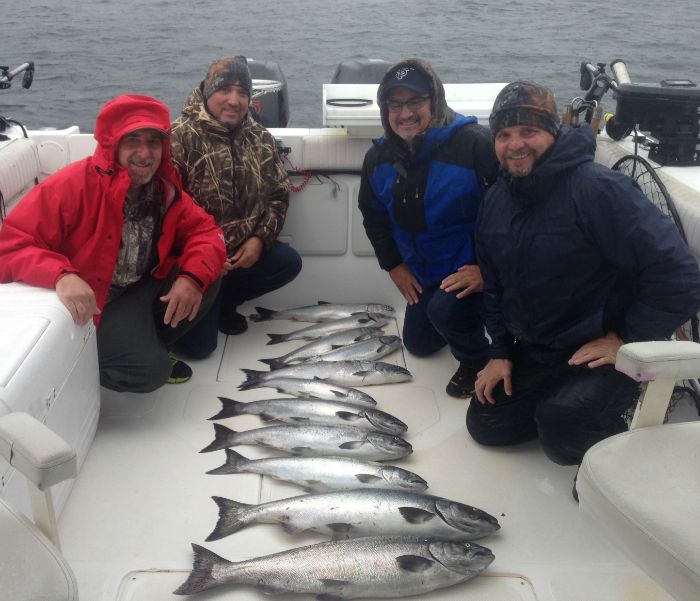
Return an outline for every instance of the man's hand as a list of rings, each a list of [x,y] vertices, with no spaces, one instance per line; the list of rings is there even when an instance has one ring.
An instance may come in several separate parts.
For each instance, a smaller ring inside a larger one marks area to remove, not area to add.
[[[395,285],[399,289],[409,305],[413,305],[418,303],[418,296],[424,291],[412,271],[406,265],[402,263],[388,272]]]
[[[96,303],[96,298],[94,292],[88,283],[76,274],[71,273],[63,276],[56,282],[56,291],[59,298],[69,311],[75,323],[81,326],[86,325],[93,316],[100,313]]]
[[[229,271],[233,269],[247,268],[251,267],[257,263],[262,253],[264,246],[262,239],[256,236],[252,236],[243,243],[232,257],[229,257],[224,265],[224,271]],[[227,269],[227,265],[231,266]]]
[[[482,404],[486,403],[495,404],[495,400],[493,397],[493,391],[499,382],[503,381],[504,390],[508,396],[512,396],[512,361],[504,359],[491,359],[484,368],[479,372],[475,385],[475,391],[478,399]]]
[[[568,362],[571,366],[587,363],[589,368],[594,368],[608,364],[614,365],[616,360],[617,353],[619,349],[624,343],[614,332],[610,332],[604,336],[593,340],[581,346],[572,356]]]
[[[195,318],[199,310],[202,299],[202,294],[198,289],[193,282],[183,277],[177,277],[169,292],[164,296],[160,297],[160,301],[168,303],[164,318],[164,323],[174,328],[186,317],[190,322]]]
[[[458,291],[457,298],[462,298],[475,292],[481,292],[483,289],[483,280],[480,269],[477,265],[469,265],[460,266],[456,272],[445,277],[441,282],[440,289],[446,292],[451,292]]]

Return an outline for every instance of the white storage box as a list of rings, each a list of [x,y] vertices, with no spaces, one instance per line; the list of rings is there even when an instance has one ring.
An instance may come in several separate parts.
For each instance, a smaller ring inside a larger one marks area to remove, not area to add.
[[[54,291],[14,283],[0,285],[0,414],[19,411],[31,414],[63,438],[76,450],[79,470],[93,440],[99,415],[100,395],[97,351],[94,325],[80,327],[76,325]],[[16,475],[6,462],[0,459],[0,495],[26,514],[31,516],[31,508],[25,479]],[[60,514],[74,482],[70,480],[55,486],[52,490],[56,515]]]

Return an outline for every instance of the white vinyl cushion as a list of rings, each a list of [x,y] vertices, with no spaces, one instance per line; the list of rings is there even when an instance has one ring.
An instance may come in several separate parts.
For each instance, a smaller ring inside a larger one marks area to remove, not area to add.
[[[689,341],[654,341],[646,342],[629,343],[622,346],[618,353],[615,368],[636,381],[648,381],[664,379],[671,380],[678,380],[690,378],[697,378],[700,374],[700,344]]]
[[[697,601],[700,597],[700,422],[689,422],[637,429],[608,438],[593,446],[585,455],[578,474],[577,483],[581,511],[590,518],[629,555],[637,565],[679,601]]]
[[[38,529],[34,524],[18,511],[0,499],[0,576],[0,599],[10,601],[78,601],[77,585],[74,573],[55,547]]]

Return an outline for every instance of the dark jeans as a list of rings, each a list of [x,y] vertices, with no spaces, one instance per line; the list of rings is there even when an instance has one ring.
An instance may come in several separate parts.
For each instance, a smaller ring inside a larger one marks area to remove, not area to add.
[[[466,416],[467,430],[476,441],[485,445],[513,445],[538,437],[547,456],[560,465],[578,465],[589,448],[604,439],[627,429],[621,415],[635,403],[639,390],[638,383],[615,369],[611,364],[591,369],[586,366],[569,366],[565,360],[549,364],[537,362],[519,347],[514,357],[512,379],[512,396],[507,397],[501,382],[494,390],[495,404],[482,404],[473,396]]]
[[[165,280],[158,280],[148,276],[127,289],[122,295],[105,305],[97,332],[97,340],[101,385],[114,391],[151,392],[166,383],[172,368],[167,352],[174,342],[194,326],[208,311],[215,299],[219,288],[219,280],[211,285],[204,294],[199,312],[194,321],[184,319],[174,328],[163,323],[167,304],[158,299],[169,291],[178,273],[176,267]]]
[[[195,359],[201,359],[211,354],[217,347],[220,315],[235,310],[242,303],[278,289],[293,280],[301,270],[302,262],[300,255],[288,245],[277,241],[269,251],[264,251],[257,263],[250,268],[230,270],[222,279],[221,288],[214,303],[209,311],[200,322],[176,343],[175,348],[179,354]]]
[[[415,356],[429,356],[448,344],[452,353],[458,361],[477,364],[486,361],[488,343],[480,315],[482,296],[480,292],[458,299],[455,293],[447,293],[436,287],[424,288],[417,304],[406,307],[403,331],[403,341],[406,349]]]

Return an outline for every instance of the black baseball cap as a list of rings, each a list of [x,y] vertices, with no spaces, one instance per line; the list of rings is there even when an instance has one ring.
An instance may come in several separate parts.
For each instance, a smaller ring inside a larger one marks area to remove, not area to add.
[[[413,66],[405,65],[396,69],[389,79],[385,82],[381,100],[385,100],[392,89],[399,87],[405,87],[421,95],[430,95],[432,87],[430,77],[419,69]]]

